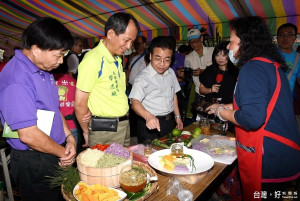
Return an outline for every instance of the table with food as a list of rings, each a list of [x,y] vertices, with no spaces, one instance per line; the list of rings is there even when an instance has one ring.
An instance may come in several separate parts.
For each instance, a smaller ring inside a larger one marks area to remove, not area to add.
[[[186,126],[182,131],[174,128],[170,134],[162,138],[153,140],[149,156],[149,145],[139,144],[128,147],[124,147],[117,143],[102,145],[96,145],[85,150],[77,156],[77,167],[60,168],[57,172],[57,177],[50,179],[53,186],[60,184],[65,200],[71,200],[87,201],[94,200],[159,200],[164,197],[170,200],[177,200],[180,198],[188,198],[188,200],[194,200],[202,197],[206,194],[211,193],[212,189],[219,177],[224,177],[224,173],[236,160],[235,139],[232,133],[228,132],[226,136],[218,130],[210,128],[203,135],[199,122]]]

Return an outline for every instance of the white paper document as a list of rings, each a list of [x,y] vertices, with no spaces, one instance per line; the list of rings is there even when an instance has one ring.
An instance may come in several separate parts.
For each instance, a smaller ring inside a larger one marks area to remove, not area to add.
[[[37,112],[37,127],[49,136],[50,136],[52,125],[53,124],[53,120],[55,112],[53,111],[42,110],[38,109]]]
[[[42,110],[38,109],[37,112],[37,127],[49,136],[50,136],[54,116],[55,112],[53,111]],[[6,121],[4,126],[3,133],[3,137],[12,138],[19,138],[18,132],[15,130],[11,130],[11,128],[7,125]]]

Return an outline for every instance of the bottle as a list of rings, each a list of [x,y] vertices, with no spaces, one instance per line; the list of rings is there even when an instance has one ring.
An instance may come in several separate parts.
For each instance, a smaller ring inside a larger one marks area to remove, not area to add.
[[[199,128],[200,126],[201,130],[201,133],[204,134],[209,134],[210,132],[210,124],[208,119],[206,118],[202,118],[200,122]]]
[[[183,145],[179,143],[175,143],[171,145],[171,154],[174,155],[182,155],[183,153]]]

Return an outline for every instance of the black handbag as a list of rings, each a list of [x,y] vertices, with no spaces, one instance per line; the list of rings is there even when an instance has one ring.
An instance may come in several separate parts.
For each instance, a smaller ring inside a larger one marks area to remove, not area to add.
[[[118,124],[118,119],[116,118],[110,118],[96,117],[92,117],[91,122],[91,130],[94,131],[106,131],[117,132]]]

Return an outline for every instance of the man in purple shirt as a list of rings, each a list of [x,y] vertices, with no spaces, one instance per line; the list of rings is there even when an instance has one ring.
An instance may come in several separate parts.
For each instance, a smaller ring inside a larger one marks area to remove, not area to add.
[[[72,48],[73,42],[71,34],[60,22],[52,18],[40,18],[29,25],[22,34],[23,46],[23,50],[16,50],[15,55],[7,64],[0,75],[0,115],[2,123],[6,123],[11,129],[17,131],[19,138],[7,138],[7,142],[11,145],[12,149],[11,154],[11,170],[12,176],[21,194],[22,200],[26,201],[39,200],[63,200],[60,189],[50,188],[47,177],[53,175],[53,170],[60,166],[72,165],[74,163],[76,154],[76,142],[65,122],[59,110],[58,91],[55,85],[55,81],[50,71],[58,67],[63,61],[63,57],[68,49]],[[48,123],[52,124],[50,133],[47,134],[41,130],[41,126],[37,122],[37,111],[44,110],[48,114],[54,112],[54,117]]]

